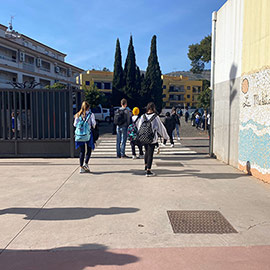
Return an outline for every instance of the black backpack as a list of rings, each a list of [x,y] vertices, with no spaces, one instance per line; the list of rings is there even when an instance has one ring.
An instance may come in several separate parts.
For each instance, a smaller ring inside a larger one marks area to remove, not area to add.
[[[118,109],[115,114],[114,117],[114,124],[120,126],[124,124],[125,124],[126,120],[125,109]]]
[[[142,124],[141,125],[140,129],[139,129],[137,137],[139,142],[143,145],[147,144],[151,144],[153,142],[155,134],[154,133],[152,127],[152,123],[151,123],[157,116],[155,113],[148,121],[147,119],[145,113],[143,116],[143,120],[144,120]]]
[[[91,129],[93,136],[93,140],[95,144],[96,142],[99,138],[99,127],[98,122],[95,127],[96,128],[91,128]]]

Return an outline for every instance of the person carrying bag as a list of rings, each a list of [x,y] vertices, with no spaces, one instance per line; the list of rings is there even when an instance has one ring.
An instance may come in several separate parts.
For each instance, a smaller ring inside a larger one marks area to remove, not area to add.
[[[80,111],[75,115],[74,119],[75,135],[75,149],[80,148],[80,153],[79,157],[80,163],[80,171],[78,172],[83,173],[90,172],[89,165],[88,165],[90,158],[92,150],[94,150],[94,147],[95,149],[93,132],[91,132],[91,129],[95,129],[96,125],[95,117],[94,115],[90,110],[90,106],[88,102],[84,101],[82,104]],[[86,156],[85,154],[85,146],[87,149]]]

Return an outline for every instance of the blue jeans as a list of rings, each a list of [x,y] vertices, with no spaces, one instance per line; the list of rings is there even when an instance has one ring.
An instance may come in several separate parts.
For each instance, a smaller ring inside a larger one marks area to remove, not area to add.
[[[180,137],[179,129],[179,125],[177,123],[175,129],[173,132],[173,135],[176,129],[177,136]]]
[[[125,156],[125,150],[127,138],[127,127],[121,127],[117,126],[116,130],[117,134],[117,147],[116,145],[117,151],[117,155],[118,157],[122,157]]]

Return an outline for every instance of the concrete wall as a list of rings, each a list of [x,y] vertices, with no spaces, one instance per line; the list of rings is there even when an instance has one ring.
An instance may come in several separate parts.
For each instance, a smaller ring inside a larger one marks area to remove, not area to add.
[[[242,53],[240,48],[242,48],[243,10],[243,0],[230,0],[217,12],[216,35],[216,50],[215,57],[216,61],[215,66],[214,89],[214,126],[213,151],[217,158],[236,167],[238,166],[238,147],[239,125],[239,104],[240,90],[242,59]]]

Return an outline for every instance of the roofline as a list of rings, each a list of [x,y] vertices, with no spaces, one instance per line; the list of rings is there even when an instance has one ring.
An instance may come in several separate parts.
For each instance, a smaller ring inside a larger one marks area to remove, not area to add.
[[[59,64],[61,65],[65,65],[65,64],[72,67],[76,69],[80,72],[86,71],[84,69],[80,68],[68,63],[69,62],[62,61],[58,59],[56,59],[53,57],[42,53],[32,49],[33,48],[26,47],[18,43],[15,43],[11,41],[8,39],[6,39],[2,37],[0,37],[0,41],[2,39],[23,48],[25,51],[29,51],[28,50],[34,53],[34,54],[38,54],[44,57],[41,57],[45,59],[48,58],[53,62],[61,63]],[[6,46],[8,46],[7,44]]]
[[[66,54],[61,52],[40,42],[29,37],[23,34],[21,34],[21,36],[29,40],[30,41],[32,41],[40,45],[42,45],[42,46],[54,51],[55,52],[60,54],[65,57],[66,56],[68,55]],[[0,24],[0,28],[3,28],[1,29],[6,30],[8,27],[4,25]]]

